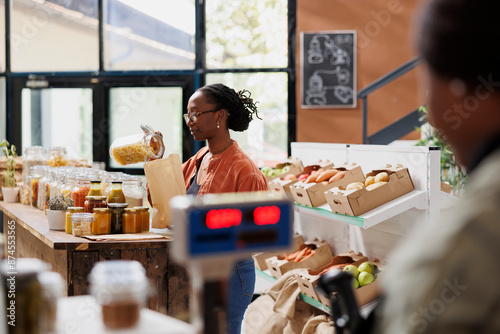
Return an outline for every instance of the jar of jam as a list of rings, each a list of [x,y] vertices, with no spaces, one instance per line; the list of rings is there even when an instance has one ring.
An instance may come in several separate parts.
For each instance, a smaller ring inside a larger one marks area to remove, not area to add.
[[[150,230],[150,218],[149,209],[146,207],[136,207],[136,209],[138,209],[141,215],[142,232],[146,232]]]
[[[72,221],[72,234],[75,236],[91,235],[91,229],[94,218],[93,214],[89,213],[73,213],[71,217]]]
[[[99,180],[93,180],[89,182],[91,183],[91,184],[88,196],[103,196],[102,190],[101,187],[101,181]]]
[[[140,211],[136,208],[126,208],[124,211],[123,215],[123,219],[122,232],[125,233],[141,233],[142,231],[142,222],[141,215]]]
[[[111,212],[109,208],[94,208],[94,221],[92,225],[92,234],[96,235],[105,234],[110,234],[111,232]]]
[[[108,208],[110,209],[111,213],[111,234],[118,234],[122,233],[123,217],[124,209],[127,208],[128,204],[126,203],[108,203]]]
[[[71,217],[73,213],[82,213],[84,212],[84,208],[82,207],[69,207],[66,212],[65,228],[65,232],[69,234],[72,234],[72,222]]]
[[[122,188],[122,181],[112,181],[112,187],[108,197],[107,200],[108,203],[126,203],[125,195],[124,194]]]
[[[91,213],[93,213],[95,207],[96,208],[106,208],[107,206],[106,201],[106,197],[104,196],[85,196],[86,199],[84,203],[84,212]]]

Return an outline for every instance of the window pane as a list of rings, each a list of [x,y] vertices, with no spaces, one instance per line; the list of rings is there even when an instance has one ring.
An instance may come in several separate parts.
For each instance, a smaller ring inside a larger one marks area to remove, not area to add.
[[[165,146],[165,152],[164,156],[174,153],[178,154],[182,157],[182,88],[178,87],[165,87],[143,88],[133,87],[135,88],[112,88],[110,91],[110,143],[120,137],[132,135],[142,132],[140,125],[142,123],[148,124],[156,130],[162,133]],[[110,159],[110,166],[116,168],[124,168],[111,158]],[[125,166],[128,168],[142,168],[143,164],[139,163]]]
[[[93,136],[92,113],[92,91],[89,87],[84,89],[76,88],[31,89],[25,88],[22,92],[22,133],[23,153],[25,147],[37,145],[47,148],[57,146],[66,147],[68,158],[82,158],[92,162],[92,144]]]
[[[207,52],[206,59],[208,68],[253,68],[276,67],[287,67],[287,1],[281,0],[206,0],[206,42]]]
[[[13,0],[13,6],[11,25],[11,49],[12,71],[89,71],[98,69],[98,35],[97,0],[70,1],[52,0],[41,1],[27,0]]]
[[[104,37],[105,69],[110,70],[130,70],[193,69],[195,57],[194,50],[195,18],[194,0],[104,0],[105,11],[104,20],[105,30]]]
[[[245,74],[227,73],[225,74],[211,74],[207,75],[207,84],[220,82],[238,91],[242,89],[248,89],[252,94],[252,98],[260,103],[257,104],[260,120],[256,118],[250,123],[249,129],[243,132],[235,132],[231,131],[231,137],[236,140],[242,149],[256,162],[259,167],[266,165],[272,165],[287,158],[288,134],[288,116],[287,103],[288,99],[287,90],[287,73],[259,73]]]

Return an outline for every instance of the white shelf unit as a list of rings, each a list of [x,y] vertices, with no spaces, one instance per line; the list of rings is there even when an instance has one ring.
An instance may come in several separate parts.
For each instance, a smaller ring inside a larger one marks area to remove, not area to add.
[[[312,143],[292,143],[292,157],[301,159],[305,167],[319,160],[330,159],[336,166],[345,163],[354,163],[360,166],[365,174],[372,170],[382,168],[389,164],[393,166],[400,164],[408,168],[415,189],[411,192],[378,207],[362,215],[354,217],[333,213],[327,203],[317,208],[311,208],[303,206],[296,206],[299,214],[317,215],[334,220],[344,222],[364,228],[370,228],[413,208],[425,211],[427,222],[433,216],[439,215],[442,206],[449,205],[452,201],[450,197],[440,191],[440,149],[431,147],[415,146],[402,147],[398,146],[372,145],[359,145]]]
[[[374,169],[379,169],[389,164],[393,166],[400,164],[408,168],[415,189],[409,193],[395,199],[357,217],[333,213],[327,203],[317,208],[295,205],[295,231],[303,235],[305,240],[320,239],[326,241],[332,249],[332,253],[336,254],[351,250],[364,253],[369,259],[377,258],[386,263],[388,255],[400,241],[412,233],[413,229],[437,220],[442,210],[451,206],[456,198],[440,190],[440,150],[435,148],[415,146],[354,145],[319,143],[301,143],[292,143],[291,157],[301,159],[305,167],[321,160],[330,160],[336,166],[346,163],[355,163],[360,166],[365,174]],[[256,293],[261,291],[273,283],[257,275]]]

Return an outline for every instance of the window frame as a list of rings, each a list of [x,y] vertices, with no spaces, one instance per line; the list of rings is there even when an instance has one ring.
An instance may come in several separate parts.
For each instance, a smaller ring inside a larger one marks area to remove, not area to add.
[[[207,74],[218,73],[232,73],[283,72],[288,74],[288,134],[288,156],[291,151],[291,143],[296,140],[296,72],[295,68],[296,40],[296,0],[288,0],[288,64],[286,68],[262,68],[242,69],[238,68],[224,69],[206,69],[206,38],[205,1],[195,2],[196,31],[195,36],[195,68],[191,70],[145,71],[104,71],[103,42],[103,0],[98,0],[99,34],[99,70],[95,72],[33,72],[27,73],[11,72],[10,45],[10,20],[11,0],[5,0],[6,47],[5,72],[0,74],[6,77],[6,136],[8,141],[22,148],[21,90],[26,87],[26,83],[33,78],[48,81],[48,88],[93,88],[93,127],[98,129],[99,125],[109,117],[109,87],[145,87],[144,80],[153,77],[156,83],[147,87],[183,87],[183,109],[178,112],[182,113],[186,109],[188,100],[195,90],[205,85]],[[105,140],[106,146],[93,144],[93,161],[105,161],[107,170],[121,171],[131,174],[138,174],[138,170],[123,168],[117,169],[109,167],[109,128]],[[202,147],[205,143],[194,141],[187,126],[183,123],[183,160],[186,160]]]

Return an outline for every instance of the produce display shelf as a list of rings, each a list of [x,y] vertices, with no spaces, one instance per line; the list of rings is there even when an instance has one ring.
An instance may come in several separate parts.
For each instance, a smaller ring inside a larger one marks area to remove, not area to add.
[[[299,299],[312,306],[330,315],[333,313],[331,307],[324,305],[317,300],[302,293],[299,294]],[[278,280],[265,271],[260,270],[256,268],[255,270],[257,279],[261,278],[266,282],[269,287]],[[364,305],[360,307],[360,312],[363,317],[367,317],[371,310],[377,305],[378,301],[377,299]]]
[[[388,202],[359,216],[349,216],[332,212],[328,202],[318,207],[310,207],[295,203],[296,208],[299,213],[309,214],[319,216],[365,228],[369,228],[389,219],[412,208],[423,209],[427,207],[427,192],[423,191],[414,190],[406,194]]]

